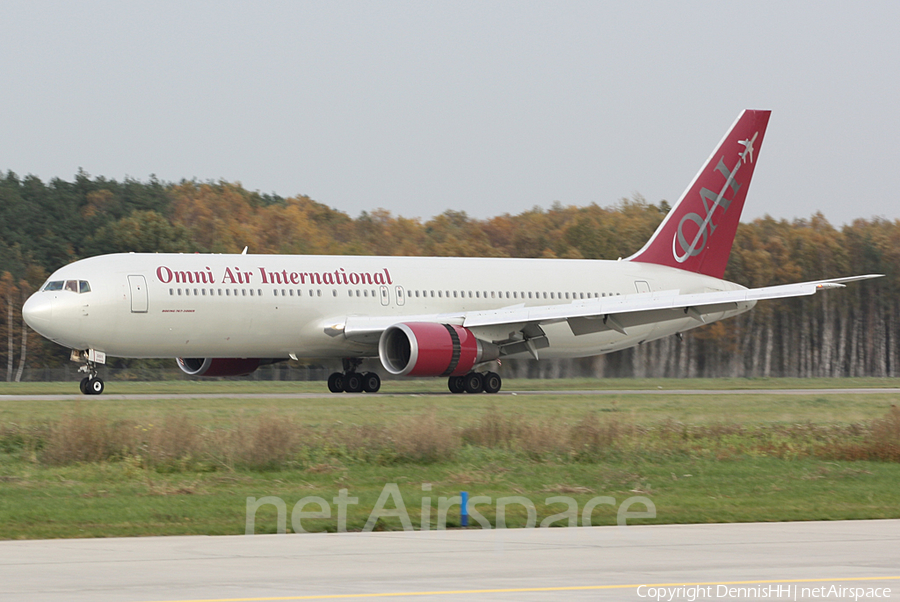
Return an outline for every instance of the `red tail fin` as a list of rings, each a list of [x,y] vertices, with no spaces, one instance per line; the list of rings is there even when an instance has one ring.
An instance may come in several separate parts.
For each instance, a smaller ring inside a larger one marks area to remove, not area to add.
[[[678,268],[719,278],[723,277],[746,196],[771,111],[744,110],[697,175],[645,246],[628,260],[658,264]]]

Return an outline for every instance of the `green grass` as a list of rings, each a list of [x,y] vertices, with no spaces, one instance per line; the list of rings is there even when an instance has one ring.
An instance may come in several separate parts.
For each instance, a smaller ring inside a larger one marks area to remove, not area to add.
[[[535,502],[539,521],[566,508],[544,503],[549,496],[572,496],[580,509],[595,496],[613,496],[617,504],[632,496],[646,496],[656,505],[656,518],[630,521],[636,523],[663,523],[900,518],[900,424],[896,394],[825,393],[812,389],[805,395],[763,394],[662,395],[644,394],[422,395],[427,390],[444,393],[433,381],[388,382],[382,395],[332,395],[310,398],[252,398],[253,394],[323,391],[324,383],[184,382],[110,384],[109,393],[196,393],[188,399],[122,399],[77,396],[37,401],[0,399],[0,539],[244,533],[247,497],[280,496],[289,511],[301,497],[315,495],[330,501],[344,488],[360,502],[349,508],[348,529],[361,529],[386,483],[397,483],[413,524],[418,526],[422,495],[431,496],[433,524],[438,497],[455,495],[524,496]],[[527,383],[559,390],[611,389],[842,388],[898,386],[896,380],[869,379],[777,381],[509,381],[504,388],[523,391]],[[73,383],[0,385],[0,393],[67,394]],[[276,532],[275,508],[264,506],[257,513],[256,532]],[[616,524],[615,508],[600,504],[593,515],[593,524]],[[92,461],[78,461],[78,455],[105,437],[113,442]],[[335,530],[336,518],[304,520],[307,530]],[[507,514],[508,526],[523,526],[526,517],[523,507],[512,505]],[[398,519],[382,519],[376,528],[399,529]],[[203,397],[221,393],[250,394],[250,399]],[[494,524],[494,505],[478,507]],[[458,525],[458,510],[449,514],[448,526]]]
[[[669,419],[702,423],[725,420],[748,422],[789,422],[811,420],[818,422],[853,422],[877,417],[900,399],[898,394],[823,393],[815,389],[878,388],[900,388],[900,379],[706,379],[508,380],[503,391],[586,391],[582,394],[474,395],[450,395],[440,379],[385,382],[381,393],[373,395],[329,394],[322,382],[178,381],[108,383],[106,395],[90,398],[77,393],[77,383],[0,383],[0,423],[52,419],[68,411],[92,409],[135,418],[183,410],[202,422],[228,421],[234,415],[276,411],[310,424],[341,422],[368,423],[415,414],[435,406],[452,421],[479,414],[492,405],[529,416],[582,416],[585,412],[614,413],[621,417],[640,422]],[[809,395],[764,394],[760,395],[652,394],[592,395],[590,391],[631,390],[738,389],[809,389]],[[197,399],[115,399],[114,394],[168,395],[195,394]],[[67,395],[63,400],[4,400],[2,395]],[[264,398],[268,394],[290,394],[294,393],[321,394],[321,398]],[[233,398],[202,397],[209,394],[237,396]],[[260,399],[236,397],[258,394]]]
[[[13,474],[4,474],[0,499],[0,538],[15,539],[201,534],[207,535],[244,534],[247,497],[279,496],[286,503],[288,531],[292,506],[304,496],[317,495],[331,502],[341,488],[359,499],[359,505],[349,506],[347,529],[361,530],[386,483],[397,483],[413,525],[419,526],[423,483],[431,483],[432,529],[436,519],[437,497],[458,495],[460,491],[490,496],[494,503],[477,507],[495,525],[495,503],[499,497],[522,495],[536,503],[539,521],[566,508],[544,503],[550,496],[570,496],[576,500],[579,514],[587,501],[596,496],[612,496],[618,505],[632,496],[645,495],[656,505],[656,518],[631,520],[630,524],[898,518],[900,494],[900,465],[874,462],[828,462],[811,459],[787,461],[764,457],[727,460],[678,458],[580,464],[527,463],[500,457],[482,464],[481,460],[450,465],[373,467],[352,465],[324,472],[290,470],[270,472],[150,473],[126,463],[95,464],[37,470],[20,466]],[[255,533],[276,533],[275,507],[265,506],[257,512]],[[592,524],[616,524],[615,507],[600,505],[592,515]],[[304,520],[303,527],[310,531],[335,531],[336,519]],[[507,526],[524,526],[525,512],[512,505],[507,515]],[[401,529],[399,519],[383,519],[382,529]],[[447,527],[459,525],[458,507],[448,515]]]

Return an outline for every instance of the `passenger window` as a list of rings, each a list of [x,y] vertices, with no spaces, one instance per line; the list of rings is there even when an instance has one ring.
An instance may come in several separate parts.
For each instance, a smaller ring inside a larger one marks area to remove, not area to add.
[[[169,290],[170,294],[170,296],[174,296],[174,289],[170,288]]]

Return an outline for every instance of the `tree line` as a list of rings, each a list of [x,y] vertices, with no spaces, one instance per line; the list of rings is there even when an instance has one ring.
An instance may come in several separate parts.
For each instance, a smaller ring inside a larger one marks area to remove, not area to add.
[[[381,208],[353,217],[301,195],[288,198],[245,190],[240,184],[226,182],[109,180],[79,172],[72,181],[49,180],[0,172],[0,301],[4,304],[0,330],[0,365],[7,366],[6,380],[19,380],[26,368],[59,366],[68,360],[67,351],[29,331],[21,320],[21,303],[57,268],[82,257],[115,252],[198,252],[239,253],[246,245],[255,253],[516,257],[614,259],[632,254],[644,244],[669,210],[666,200],[654,205],[637,196],[608,207],[554,205],[480,220],[451,209],[428,220],[396,216]],[[882,273],[887,277],[804,298],[762,302],[751,312],[686,333],[682,341],[672,337],[606,356],[567,361],[536,362],[525,360],[503,362],[509,376],[551,377],[569,375],[675,377],[714,376],[894,376],[898,374],[900,223],[879,218],[861,219],[837,229],[818,213],[809,218],[789,221],[766,217],[740,224],[725,277],[750,288],[855,274]]]

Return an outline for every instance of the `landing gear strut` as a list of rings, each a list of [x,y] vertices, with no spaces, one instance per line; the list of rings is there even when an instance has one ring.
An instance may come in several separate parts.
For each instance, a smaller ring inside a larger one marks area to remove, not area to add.
[[[495,393],[499,391],[502,385],[501,377],[497,373],[491,372],[481,373],[471,372],[463,376],[451,376],[448,380],[448,387],[451,393],[477,393],[481,392],[490,393]]]
[[[336,372],[331,374],[328,379],[328,390],[334,393],[343,392],[353,393],[366,392],[374,393],[380,390],[381,380],[377,373],[371,372],[359,373],[355,371],[362,362],[361,358],[343,358],[343,372]]]
[[[84,372],[88,374],[80,382],[79,387],[82,394],[89,395],[100,395],[104,390],[105,386],[104,382],[98,375],[97,364],[93,361],[89,360],[85,352],[78,353],[79,360],[85,363],[79,367],[78,372]],[[73,357],[75,356],[76,352],[73,352]]]

